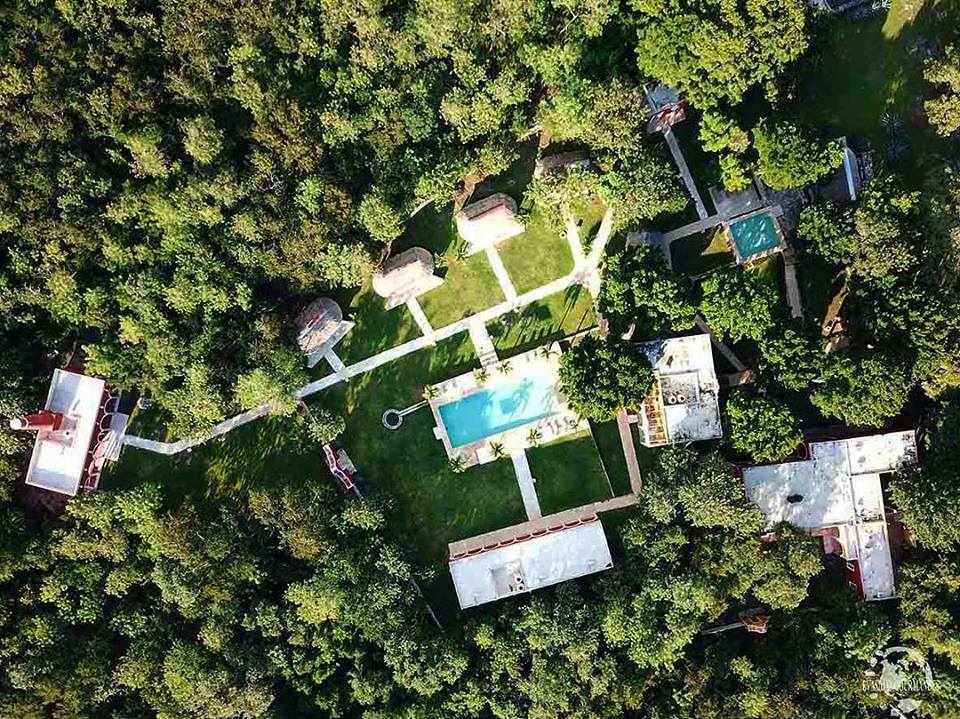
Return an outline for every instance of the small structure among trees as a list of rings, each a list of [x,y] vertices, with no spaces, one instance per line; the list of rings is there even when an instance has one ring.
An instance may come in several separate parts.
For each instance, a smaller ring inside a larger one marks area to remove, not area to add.
[[[646,355],[653,369],[654,380],[652,389],[639,409],[639,425],[641,440],[648,448],[683,442],[711,440],[722,437],[722,429],[718,396],[719,384],[716,376],[709,334],[698,335],[638,343],[637,348]]]
[[[444,279],[434,274],[434,257],[428,250],[418,247],[413,247],[391,257],[382,263],[373,276],[372,285],[375,292],[380,296],[386,298],[386,308],[391,309],[400,305],[442,285]]]
[[[354,326],[354,322],[344,320],[341,308],[334,300],[322,296],[308,304],[298,316],[296,322],[298,329],[297,343],[301,351],[306,357],[306,365],[311,368],[321,360],[325,353],[333,348]]]
[[[815,442],[807,444],[807,460],[742,468],[742,474],[748,496],[759,507],[770,527],[785,522],[822,537],[825,553],[837,555],[844,559],[847,579],[856,588],[860,598],[871,601],[895,597],[893,562],[890,549],[880,475],[917,463],[918,456],[915,432],[911,430],[838,440]]]
[[[729,245],[739,264],[756,262],[786,249],[786,241],[778,220],[777,207],[758,210],[723,223],[727,236]]]
[[[517,218],[517,202],[505,193],[496,193],[465,207],[456,214],[456,223],[459,234],[466,242],[468,255],[481,251],[501,241],[525,232],[525,227]]]
[[[659,132],[685,119],[687,103],[676,88],[661,84],[653,88],[644,88],[647,104],[647,111],[646,116],[648,120],[647,130],[648,134]]]
[[[109,392],[104,380],[73,371],[59,369],[54,371],[44,409],[40,412],[9,420],[10,429],[36,432],[36,439],[26,477],[26,484],[73,497],[81,489],[96,489],[105,463],[118,457],[128,417],[118,412],[119,394]]]

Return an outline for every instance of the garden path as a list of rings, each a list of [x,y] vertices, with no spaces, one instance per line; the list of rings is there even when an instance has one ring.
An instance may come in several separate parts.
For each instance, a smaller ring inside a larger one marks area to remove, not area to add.
[[[511,455],[511,458],[517,478],[526,513],[529,520],[539,519],[542,514],[535,488],[534,481],[525,452],[521,450]]]
[[[410,312],[422,334],[425,338],[433,340],[434,335],[434,329],[425,314],[417,299],[414,296],[406,301],[406,307]]]
[[[495,246],[489,244],[486,248],[486,254],[492,269],[505,296],[508,301],[513,302],[517,300],[517,292],[502,260]]]
[[[679,169],[682,179],[691,197],[694,201],[697,213],[699,218],[704,219],[709,216],[706,207],[696,186],[691,172],[682,153],[671,127],[667,126],[661,131],[666,141],[672,156]]]

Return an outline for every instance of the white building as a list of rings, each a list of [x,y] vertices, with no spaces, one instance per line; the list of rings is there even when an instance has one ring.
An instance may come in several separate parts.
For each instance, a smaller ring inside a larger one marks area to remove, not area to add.
[[[54,370],[44,411],[11,420],[10,427],[15,430],[35,431],[37,433],[25,484],[72,496],[80,490],[96,488],[105,462],[119,456],[120,439],[125,431],[127,416],[117,412],[118,397],[109,395],[104,380],[67,370]]]
[[[709,334],[689,336],[638,343],[637,348],[645,354],[653,367],[654,375],[653,389],[637,413],[641,439],[646,446],[653,447],[685,442],[710,440],[722,437],[722,429],[718,397],[719,385],[716,375]]]
[[[770,525],[786,522],[823,537],[825,551],[845,558],[847,577],[864,600],[880,600],[895,597],[893,561],[890,552],[880,476],[917,462],[916,440],[914,431],[904,431],[833,441],[815,442],[808,445],[808,459],[764,466],[746,467],[742,471],[747,494],[762,512]]]
[[[459,234],[466,243],[468,255],[484,250],[495,245],[499,242],[525,232],[525,227],[517,218],[517,204],[509,195],[497,193],[469,205],[465,207],[456,214],[456,223]]]
[[[530,532],[495,541],[485,546],[479,545],[457,555],[452,544],[449,566],[461,608],[467,608],[528,592],[611,568],[613,563],[602,525],[597,517],[593,516],[569,525],[563,524],[557,527],[542,526]]]

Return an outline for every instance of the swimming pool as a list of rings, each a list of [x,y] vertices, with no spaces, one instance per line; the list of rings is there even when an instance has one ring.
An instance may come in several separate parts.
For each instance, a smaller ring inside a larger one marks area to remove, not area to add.
[[[757,255],[763,254],[780,246],[781,242],[773,217],[767,213],[760,213],[734,222],[728,227],[736,248],[737,254],[741,262],[746,261]]]
[[[530,376],[484,389],[457,400],[439,406],[438,410],[452,446],[460,447],[508,430],[528,424],[558,413],[562,410],[551,379],[545,376]]]

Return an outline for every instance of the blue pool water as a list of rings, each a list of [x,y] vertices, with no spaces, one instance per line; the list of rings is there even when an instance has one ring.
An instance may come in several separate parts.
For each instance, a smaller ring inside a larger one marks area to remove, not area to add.
[[[548,377],[528,376],[487,389],[483,389],[460,399],[439,406],[438,410],[453,447],[459,447],[547,417],[560,412],[560,407],[551,381]]]
[[[762,254],[780,245],[780,237],[774,224],[775,220],[772,216],[766,213],[762,213],[734,222],[729,229],[741,261],[746,261],[756,255]]]

